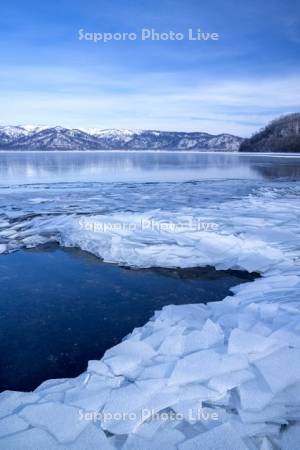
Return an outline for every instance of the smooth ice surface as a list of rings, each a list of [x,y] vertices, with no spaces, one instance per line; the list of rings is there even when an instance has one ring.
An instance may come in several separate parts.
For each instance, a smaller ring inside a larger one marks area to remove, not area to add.
[[[267,450],[271,449],[296,450],[299,444],[300,398],[300,308],[299,299],[300,287],[299,254],[300,189],[297,184],[286,181],[264,183],[250,180],[244,182],[215,180],[206,182],[145,184],[90,184],[17,186],[0,189],[0,237],[4,252],[54,241],[66,246],[78,246],[108,261],[136,267],[184,267],[212,265],[219,269],[240,269],[260,272],[262,278],[233,288],[234,296],[226,297],[222,302],[165,307],[142,327],[135,330],[120,344],[106,352],[101,361],[90,361],[86,372],[74,379],[46,381],[32,394],[4,393],[0,395],[0,429],[12,433],[0,439],[0,448],[17,449],[26,441],[33,448],[83,448],[87,445],[119,449],[194,449]],[[22,430],[23,419],[29,428]]]

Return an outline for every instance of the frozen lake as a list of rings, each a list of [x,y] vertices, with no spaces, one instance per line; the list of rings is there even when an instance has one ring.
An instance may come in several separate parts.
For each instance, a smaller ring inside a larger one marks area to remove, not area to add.
[[[44,448],[53,448],[53,436],[61,443],[74,441],[79,449],[95,425],[78,422],[79,409],[104,412],[112,417],[108,420],[101,418],[97,429],[105,446],[120,448],[119,435],[126,440],[124,448],[146,448],[148,432],[161,449],[165,435],[189,447],[211,447],[225,437],[230,448],[261,449],[261,436],[274,440],[278,448],[292,448],[280,442],[298,443],[300,383],[299,319],[300,315],[299,236],[300,204],[300,158],[294,155],[259,155],[175,153],[114,153],[0,153],[0,254],[1,347],[3,386],[24,389],[52,376],[75,376],[86,367],[84,359],[99,358],[106,347],[118,342],[133,326],[146,324],[135,329],[123,342],[107,350],[101,360],[90,361],[85,372],[73,378],[46,381],[32,393],[5,392],[0,397],[0,410],[5,412],[0,424],[7,435],[17,422],[17,433],[0,440],[2,448],[20,448],[32,433]],[[141,409],[154,405],[156,411],[170,410],[185,414],[187,409],[202,404],[220,415],[221,422],[214,428],[182,419],[158,423],[159,429],[141,420]],[[262,276],[243,284],[245,272]],[[115,411],[125,417],[121,422],[114,415]],[[134,420],[126,417],[132,411],[137,413]],[[160,309],[149,322],[154,309]],[[232,295],[226,295],[233,284]],[[267,440],[262,445],[269,448]]]
[[[300,178],[300,157],[286,154],[260,155],[253,155],[230,153],[164,152],[124,152],[108,151],[106,152],[0,152],[0,183],[19,183],[62,182],[112,182],[153,182],[162,181],[166,182],[217,179],[249,179]]]

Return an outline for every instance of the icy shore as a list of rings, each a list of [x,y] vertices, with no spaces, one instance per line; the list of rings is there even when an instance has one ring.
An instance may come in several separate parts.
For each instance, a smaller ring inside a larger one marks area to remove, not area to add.
[[[130,198],[126,198],[127,208],[122,210],[105,208],[105,193],[82,193],[82,201],[74,204],[71,191],[68,196],[58,191],[54,194],[41,189],[38,195],[31,189],[9,191],[10,205],[22,204],[22,208],[4,207],[0,220],[1,251],[5,252],[52,241],[68,246],[78,246],[108,261],[134,266],[186,267],[212,265],[219,269],[240,269],[259,272],[263,277],[233,288],[235,295],[215,303],[164,307],[144,327],[136,329],[123,342],[106,352],[101,361],[90,361],[86,372],[74,379],[47,380],[32,393],[8,392],[0,393],[0,449],[113,449],[244,450],[298,450],[300,439],[300,291],[299,248],[300,189],[294,184],[283,183],[265,188],[260,186],[241,188],[227,183],[222,192],[213,184],[209,186],[191,185],[175,190],[170,186],[161,187],[160,198],[151,192],[152,186],[138,188],[138,195],[151,204],[151,209],[142,207],[132,210]],[[71,204],[74,214],[62,215],[59,195],[62,201]],[[85,204],[102,204],[103,211],[95,208],[88,216],[82,210]],[[117,187],[109,193],[118,202],[123,197]],[[171,227],[145,226],[152,221],[156,224],[168,223]],[[188,207],[187,196],[193,197],[194,207]],[[169,210],[162,211],[158,205],[168,203]],[[216,194],[209,202],[202,193],[209,195]],[[202,228],[199,224],[211,224],[210,230]],[[201,189],[202,202],[197,197]]]

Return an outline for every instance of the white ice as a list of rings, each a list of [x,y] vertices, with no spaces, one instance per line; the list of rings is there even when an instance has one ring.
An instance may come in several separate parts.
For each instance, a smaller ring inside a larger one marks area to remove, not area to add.
[[[300,435],[300,281],[299,256],[300,188],[293,183],[261,184],[205,181],[205,183],[186,184],[136,185],[135,190],[125,185],[56,187],[55,192],[40,185],[38,195],[35,187],[20,187],[0,192],[0,252],[12,251],[45,242],[56,242],[66,246],[78,246],[110,262],[138,267],[186,267],[210,265],[220,269],[238,269],[260,272],[261,278],[232,288],[234,294],[219,302],[205,304],[205,298],[200,298],[197,305],[168,306],[157,312],[151,320],[105,354],[101,361],[90,361],[86,372],[72,380],[48,380],[32,393],[5,392],[0,395],[0,448],[11,449],[41,448],[45,449],[70,448],[132,449],[221,450],[298,450]],[[195,228],[198,218],[201,222],[218,225],[212,229]],[[178,227],[160,228],[158,224],[167,223]],[[71,204],[73,212],[65,214]],[[161,419],[165,413],[169,420]],[[200,415],[205,411],[209,418]]]

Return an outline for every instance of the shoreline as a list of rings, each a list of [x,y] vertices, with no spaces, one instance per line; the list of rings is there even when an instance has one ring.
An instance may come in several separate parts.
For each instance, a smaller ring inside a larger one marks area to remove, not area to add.
[[[85,154],[104,153],[110,154],[108,153],[140,153],[138,154],[147,153],[151,153],[158,154],[162,153],[171,154],[215,154],[230,155],[253,156],[286,157],[290,158],[293,157],[300,158],[300,153],[291,153],[269,152],[265,153],[259,152],[253,152],[225,151],[212,151],[190,150],[0,150],[0,153],[48,153],[50,154],[55,153],[64,154],[81,153]]]

